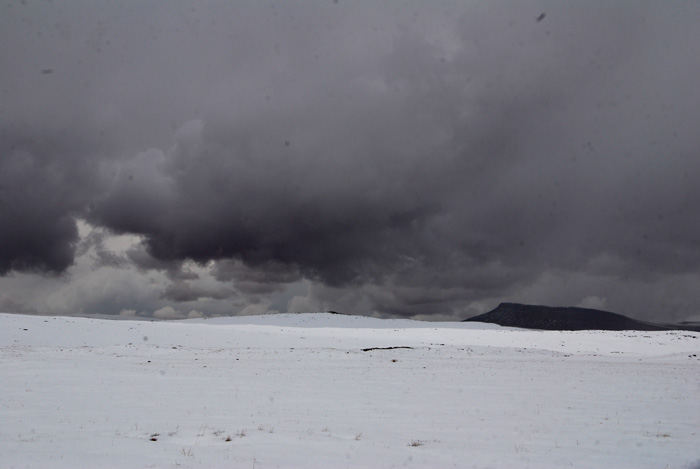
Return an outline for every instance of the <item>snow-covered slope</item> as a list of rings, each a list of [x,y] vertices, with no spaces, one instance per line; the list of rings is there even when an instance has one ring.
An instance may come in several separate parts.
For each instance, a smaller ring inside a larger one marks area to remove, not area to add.
[[[479,323],[432,323],[319,313],[226,318],[169,322],[119,321],[0,314],[0,459],[5,467],[518,467],[698,467],[700,463],[700,334],[680,331],[648,332],[567,332],[508,329]]]

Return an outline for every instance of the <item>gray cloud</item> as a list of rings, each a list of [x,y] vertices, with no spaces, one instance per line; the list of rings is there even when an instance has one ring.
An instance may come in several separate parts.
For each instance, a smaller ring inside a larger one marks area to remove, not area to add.
[[[26,314],[38,314],[37,310],[22,303],[14,300],[6,295],[2,295],[0,298],[0,311],[5,312],[12,312]]]
[[[195,280],[200,277],[197,273],[185,267],[183,259],[165,260],[160,260],[153,257],[149,254],[143,245],[139,245],[131,248],[126,252],[126,256],[135,268],[142,273],[150,271],[162,271],[170,279],[176,281]]]
[[[99,250],[101,262],[121,267],[127,262],[141,270],[162,270],[173,280],[162,298],[178,301],[229,298],[232,292],[261,301],[306,278],[314,285],[305,304],[352,307],[387,315],[465,315],[502,300],[574,304],[591,301],[640,318],[678,317],[698,312],[700,297],[681,286],[700,275],[700,201],[697,123],[700,97],[695,81],[700,71],[700,58],[688,45],[700,42],[700,9],[694,4],[539,2],[440,3],[427,5],[396,2],[374,5],[345,2],[223,3],[157,2],[55,6],[7,2],[0,25],[3,44],[23,43],[23,49],[7,47],[1,51],[4,107],[0,123],[0,223],[11,228],[0,234],[0,271],[64,271],[73,263],[78,235],[74,219],[81,218],[110,232],[142,235],[144,245],[121,259]],[[196,274],[182,267],[187,259],[208,267],[223,287],[193,287]],[[684,301],[672,301],[660,288],[685,294]]]
[[[228,260],[217,261],[211,272],[218,281],[232,281],[238,291],[244,294],[251,294],[255,295],[270,294],[280,290],[283,285],[294,283],[302,279],[298,271],[291,269],[288,265],[271,263],[254,267],[249,267],[242,263]]]
[[[126,268],[129,266],[129,261],[126,257],[110,249],[106,244],[110,234],[102,230],[94,229],[79,242],[75,251],[75,256],[78,257],[88,254],[92,248],[94,253],[90,255],[94,263],[93,268],[97,269],[101,267]]]
[[[178,302],[186,302],[198,300],[202,298],[225,299],[234,296],[234,292],[229,289],[224,289],[212,290],[205,288],[194,286],[190,283],[184,280],[176,280],[168,286],[161,296],[161,298],[167,299]]]

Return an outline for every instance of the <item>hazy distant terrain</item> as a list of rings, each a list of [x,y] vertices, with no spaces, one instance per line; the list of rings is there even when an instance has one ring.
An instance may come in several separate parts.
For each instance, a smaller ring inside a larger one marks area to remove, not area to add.
[[[696,468],[700,463],[700,438],[697,417],[700,406],[700,333],[679,331],[564,332],[511,329],[485,323],[434,323],[318,313],[219,318],[173,322],[111,321],[94,319],[0,314],[0,453],[4,467],[194,467],[259,468],[292,467],[328,468],[407,467],[657,467]]]

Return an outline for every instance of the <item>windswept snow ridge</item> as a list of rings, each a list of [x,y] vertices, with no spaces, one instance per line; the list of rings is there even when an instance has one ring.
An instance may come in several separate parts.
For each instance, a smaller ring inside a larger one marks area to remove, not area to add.
[[[170,322],[121,321],[0,314],[0,457],[4,467],[311,467],[670,467],[687,468],[700,466],[700,334],[695,332],[581,331],[569,332],[520,330],[479,323],[433,323],[317,313],[224,318]]]

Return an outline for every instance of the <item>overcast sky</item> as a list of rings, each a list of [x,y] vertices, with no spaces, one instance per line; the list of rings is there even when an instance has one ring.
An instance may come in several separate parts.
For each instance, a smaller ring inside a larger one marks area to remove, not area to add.
[[[252,1],[0,1],[0,310],[46,314],[114,314],[164,317],[328,310],[367,315],[459,320],[490,310],[503,301],[606,309],[641,319],[677,322],[700,314],[700,2],[624,1]]]

